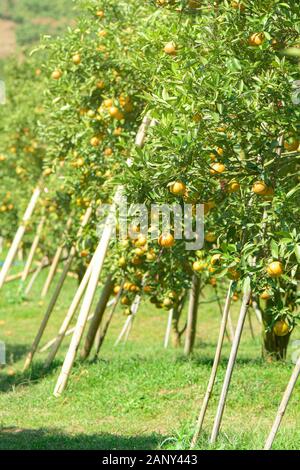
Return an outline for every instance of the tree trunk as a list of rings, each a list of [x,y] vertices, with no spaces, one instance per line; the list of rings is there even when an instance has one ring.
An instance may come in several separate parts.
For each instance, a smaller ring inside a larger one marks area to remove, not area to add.
[[[200,278],[195,275],[193,277],[192,287],[190,293],[189,305],[187,323],[186,335],[185,339],[184,354],[188,356],[192,353],[194,345],[196,334],[197,317],[198,311],[198,306],[200,291]]]
[[[285,336],[281,337],[280,336],[276,336],[272,330],[263,330],[263,358],[269,362],[276,361],[285,360],[286,358],[287,349],[290,338],[290,333]],[[263,325],[266,327],[266,324]]]

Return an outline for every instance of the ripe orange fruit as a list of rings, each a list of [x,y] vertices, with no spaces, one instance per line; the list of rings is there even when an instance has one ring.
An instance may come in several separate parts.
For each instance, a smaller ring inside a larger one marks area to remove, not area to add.
[[[239,297],[238,293],[234,293],[232,297],[233,302],[234,301],[238,301]]]
[[[224,164],[218,162],[214,162],[210,167],[210,172],[212,175],[221,174],[226,171],[226,168]]]
[[[269,290],[267,289],[266,289],[260,294],[260,298],[263,300],[267,300],[271,298],[271,294]]]
[[[43,172],[43,176],[45,177],[49,176],[52,172],[53,171],[49,168],[46,168]]]
[[[222,148],[218,147],[217,150],[216,150],[219,156],[223,156],[224,152],[224,150]]]
[[[120,291],[121,287],[121,286],[118,285],[114,287],[113,291],[116,296]]]
[[[195,261],[193,264],[193,270],[197,272],[202,272],[205,268],[205,263],[204,263],[200,261]]]
[[[268,188],[264,181],[257,181],[253,184],[252,188],[252,192],[259,195],[266,195],[268,190]]]
[[[186,186],[183,182],[179,181],[177,181],[171,185],[170,188],[170,192],[175,195],[182,195],[184,194],[186,190]]]
[[[107,31],[103,30],[101,30],[98,32],[98,36],[101,37],[105,37],[107,35]]]
[[[270,277],[275,278],[280,277],[283,273],[283,266],[281,262],[277,261],[272,261],[267,267],[267,272]]]
[[[100,18],[104,18],[105,15],[103,10],[99,10],[96,12],[96,16]]]
[[[147,237],[141,234],[140,234],[137,239],[135,243],[136,246],[139,247],[144,247],[142,246],[146,245],[147,241]]]
[[[113,99],[107,98],[109,99],[105,99],[103,102],[103,106],[106,108],[109,108],[113,106]]]
[[[171,41],[171,42],[166,43],[164,47],[164,52],[169,55],[176,55],[177,51],[176,52],[176,47],[175,43]]]
[[[109,113],[111,117],[117,120],[122,120],[124,117],[123,112],[122,114],[116,106],[111,106],[109,109]]]
[[[217,284],[217,282],[216,278],[212,277],[214,278],[211,278],[209,282],[210,282],[210,283],[214,288]]]
[[[105,87],[105,82],[102,80],[101,80],[96,83],[96,87],[99,89],[104,89]]]
[[[90,140],[90,144],[94,147],[96,147],[100,145],[100,139],[98,137],[94,137]]]
[[[57,69],[58,70],[54,70],[51,75],[52,79],[58,80],[62,77],[62,73],[61,71]]]
[[[124,305],[129,305],[130,302],[128,297],[127,296],[123,296],[121,299],[121,304]]]
[[[298,147],[299,149],[300,141],[298,139],[294,138],[291,138],[284,141],[284,148],[288,151],[290,152],[297,151]]]
[[[113,132],[113,135],[116,136],[120,136],[122,134],[122,130],[124,130],[120,127],[116,128]]]
[[[81,58],[80,54],[76,53],[78,54],[73,55],[72,60],[72,61],[75,65],[79,65],[81,62]]]
[[[134,256],[131,261],[133,265],[135,265],[136,266],[141,264],[142,263],[142,259],[138,256]]]
[[[148,253],[146,255],[146,259],[149,261],[154,261],[156,258],[156,254],[153,252]]]
[[[216,236],[213,232],[207,232],[205,235],[205,239],[207,242],[214,243],[212,242],[216,241],[217,237]]]
[[[82,258],[86,258],[89,254],[89,251],[85,249],[86,250],[82,250],[80,253],[80,255]]]
[[[126,267],[126,263],[127,265],[125,257],[120,257],[118,263],[119,267],[123,268]]]
[[[282,320],[277,320],[273,327],[273,331],[276,336],[281,336],[279,337],[285,336],[289,333],[290,329],[289,326],[286,321]]]
[[[251,35],[248,41],[250,46],[260,46],[264,41],[264,35],[261,31],[260,33],[255,33]]]
[[[104,155],[107,157],[112,155],[113,154],[113,150],[110,148],[106,148],[104,151]]]
[[[240,184],[236,181],[234,180],[230,182],[227,187],[229,193],[233,193],[239,191],[240,187]]]
[[[158,244],[162,247],[166,248],[170,248],[170,247],[174,246],[175,242],[174,238],[171,233],[161,234],[158,240]]]

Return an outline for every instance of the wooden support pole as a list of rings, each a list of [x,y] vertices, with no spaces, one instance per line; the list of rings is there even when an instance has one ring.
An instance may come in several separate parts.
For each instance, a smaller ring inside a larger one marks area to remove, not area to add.
[[[34,283],[42,270],[43,269],[49,266],[48,258],[46,257],[45,256],[39,264],[33,275],[28,284],[25,290],[25,296],[27,296],[31,290],[34,284]]]
[[[168,314],[168,318],[166,331],[164,341],[164,348],[167,348],[169,343],[170,336],[172,325],[174,309],[171,309]]]
[[[205,416],[212,393],[215,382],[216,377],[218,368],[220,361],[223,343],[229,314],[232,296],[232,286],[233,282],[231,280],[228,290],[225,305],[223,311],[219,333],[215,355],[210,377],[207,388],[197,421],[195,430],[191,444],[191,450],[195,447],[200,434]]]
[[[81,359],[85,360],[89,355],[95,340],[96,335],[103,317],[104,313],[110,297],[113,291],[114,283],[113,276],[109,274],[102,290],[101,295],[96,307],[93,318],[90,325],[84,344],[83,348],[81,352]]]
[[[23,237],[26,229],[26,225],[30,219],[35,208],[41,192],[39,185],[34,191],[28,206],[25,212],[21,223],[17,231],[11,246],[9,250],[5,261],[0,272],[0,288],[2,288],[10,268],[14,260]]]
[[[269,435],[264,446],[264,450],[270,450],[272,446],[274,440],[277,433],[283,417],[287,408],[288,404],[300,373],[300,355],[295,366],[289,382],[282,398],[276,417]]]
[[[215,443],[218,436],[219,431],[226,402],[226,400],[235,363],[245,320],[251,296],[250,281],[249,279],[246,279],[244,287],[244,292],[242,304],[236,329],[235,334],[234,340],[232,345],[229,359],[225,376],[223,384],[220,398],[211,436],[210,441],[211,444]]]
[[[60,277],[47,309],[42,321],[40,327],[31,347],[30,351],[27,356],[24,364],[23,371],[27,370],[30,366],[41,339],[48,323],[51,315],[53,311],[62,288],[68,272],[71,266],[73,259],[71,255],[65,265],[62,273]]]
[[[116,195],[114,199],[114,203],[108,216],[105,225],[102,236],[95,253],[95,260],[89,282],[78,318],[76,327],[60,374],[57,381],[54,391],[54,395],[57,397],[62,394],[67,384],[76,355],[84,330],[91,306],[102,270],[114,226],[115,205],[122,194],[122,189],[118,188]]]
[[[37,228],[35,237],[31,246],[27,260],[22,274],[21,281],[25,282],[29,274],[32,263],[37,249],[42,231],[45,221],[45,216],[43,216],[40,221]]]
[[[53,259],[52,262],[49,272],[42,290],[41,297],[43,299],[45,298],[47,294],[51,284],[54,277],[62,254],[63,248],[63,246],[59,246],[57,249]]]
[[[120,343],[124,336],[125,336],[125,342],[127,341],[132,325],[135,316],[136,316],[140,303],[141,299],[140,295],[136,296],[134,301],[131,307],[130,312],[131,312],[126,319],[126,320],[122,329],[114,345],[115,347]]]
[[[65,281],[68,273],[71,267],[76,251],[75,247],[73,246],[70,251],[70,254],[64,266],[58,282],[56,287],[53,293],[47,309],[43,319],[36,337],[35,338],[30,351],[26,358],[23,370],[27,370],[30,366],[41,339],[48,323],[57,301]],[[89,219],[91,212],[92,211],[88,210],[85,215],[80,229],[79,234],[81,234],[81,230],[86,224]],[[56,270],[61,254],[59,253],[57,261],[55,270]],[[71,220],[67,224],[67,228],[70,228]],[[53,262],[51,267],[53,267]]]
[[[193,276],[192,287],[190,293],[189,308],[188,310],[187,325],[185,341],[184,352],[185,355],[190,355],[193,349],[194,344],[196,335],[197,316],[198,310],[198,306],[200,290],[200,278],[196,275]]]
[[[50,340],[43,346],[39,349],[39,352],[42,353],[46,352],[49,349],[54,345],[57,339],[57,336]],[[75,329],[75,327],[70,327],[72,328],[67,329],[64,335],[65,337],[69,336],[74,333]],[[107,308],[108,308],[113,305],[114,300],[113,298],[113,301],[110,301],[107,306]],[[88,316],[87,322],[88,322],[93,318],[93,314],[92,314]]]

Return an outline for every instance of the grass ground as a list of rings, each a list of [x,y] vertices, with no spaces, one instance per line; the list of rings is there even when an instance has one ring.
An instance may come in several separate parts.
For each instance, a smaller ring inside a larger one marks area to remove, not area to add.
[[[113,344],[124,321],[120,311],[116,314],[98,362],[76,364],[67,390],[61,398],[55,399],[52,393],[68,342],[66,341],[50,372],[42,369],[43,354],[37,354],[32,371],[23,375],[21,371],[25,355],[36,331],[46,306],[39,303],[39,295],[43,279],[41,278],[27,300],[22,301],[17,282],[6,285],[0,294],[0,339],[6,342],[8,364],[0,373],[0,449],[186,449],[192,434],[194,420],[208,380],[218,332],[219,314],[214,304],[200,304],[196,349],[192,359],[184,358],[181,351],[172,349],[164,350],[162,346],[167,317],[167,313],[144,304],[139,312],[129,341],[126,346],[114,348]],[[289,354],[287,363],[267,364],[260,360],[260,335],[259,326],[253,317],[256,331],[256,339],[252,341],[247,323],[233,377],[217,449],[258,449],[262,448],[293,366]],[[300,407],[298,382],[274,445],[274,449],[300,449]],[[229,344],[226,340],[221,367],[214,395],[209,408],[203,435],[199,442],[198,449],[209,449],[208,437],[211,430],[218,397],[229,351]],[[55,334],[75,289],[75,282],[68,278],[68,283],[47,329],[43,343]],[[239,303],[233,308],[235,320]],[[212,292],[206,292],[206,300],[212,296]],[[294,340],[300,334],[296,330]]]

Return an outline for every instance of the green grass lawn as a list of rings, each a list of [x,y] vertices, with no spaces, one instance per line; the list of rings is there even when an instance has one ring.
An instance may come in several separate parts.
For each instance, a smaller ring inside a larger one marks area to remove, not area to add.
[[[128,343],[117,348],[112,347],[124,321],[121,311],[116,313],[99,361],[95,363],[77,363],[66,391],[60,399],[55,398],[52,393],[70,337],[65,342],[51,371],[44,371],[41,364],[46,355],[37,354],[33,369],[24,375],[21,371],[25,355],[36,332],[47,303],[41,305],[39,297],[43,280],[44,272],[28,298],[22,301],[18,282],[7,285],[0,293],[0,339],[6,342],[8,364],[0,373],[0,449],[186,449],[192,434],[194,421],[204,394],[212,362],[220,318],[215,304],[200,304],[196,349],[192,359],[184,358],[181,350],[163,349],[163,340],[168,314],[144,303],[138,314]],[[237,364],[233,377],[217,449],[262,449],[293,367],[289,353],[287,364],[266,364],[259,359],[261,351],[259,326],[253,315],[257,339],[252,340],[246,323]],[[300,409],[298,384],[295,390],[274,445],[275,449],[300,449]],[[209,449],[208,439],[212,424],[229,351],[229,344],[226,340],[220,373],[204,426],[204,432],[199,442],[198,449]],[[66,311],[76,286],[75,281],[69,278],[64,292],[50,322],[42,343],[53,337]],[[235,321],[239,303],[234,306]],[[213,296],[209,290],[206,294],[206,300]],[[296,330],[293,339],[300,335]]]

